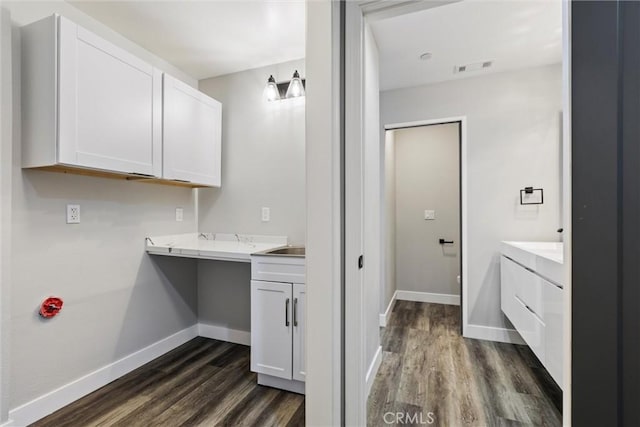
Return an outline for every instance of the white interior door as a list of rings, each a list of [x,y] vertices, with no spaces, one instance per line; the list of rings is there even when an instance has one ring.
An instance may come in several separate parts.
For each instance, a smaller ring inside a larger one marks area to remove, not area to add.
[[[346,17],[347,41],[345,59],[346,72],[345,85],[348,89],[345,95],[345,237],[345,353],[344,365],[345,385],[345,425],[366,425],[366,344],[365,299],[362,267],[360,261],[364,249],[363,234],[363,185],[364,181],[363,168],[363,51],[364,19],[360,7],[354,2],[346,2]],[[363,262],[368,262],[364,257]]]
[[[221,186],[221,103],[172,77],[164,74],[163,144],[163,178],[184,181],[213,186]]]
[[[293,349],[293,380],[306,381],[306,286],[302,284],[294,284],[293,287]]]
[[[66,164],[115,171],[159,176],[161,171],[161,73],[145,62],[68,20],[61,16],[59,33],[60,41],[59,66],[59,121],[58,162]]]
[[[292,285],[274,282],[251,281],[251,367],[252,371],[286,379],[292,379],[292,331],[293,327],[292,316]]]

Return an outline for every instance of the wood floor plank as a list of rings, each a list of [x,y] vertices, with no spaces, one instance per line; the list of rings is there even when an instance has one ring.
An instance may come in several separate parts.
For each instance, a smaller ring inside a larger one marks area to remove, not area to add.
[[[161,427],[196,426],[250,426],[257,425],[304,426],[304,396],[258,385],[256,375],[249,370],[250,348],[245,346],[203,338],[197,338],[33,424],[40,427]],[[255,423],[260,419],[265,423]]]
[[[388,412],[404,411],[410,413],[421,412],[424,418],[433,411],[438,426],[467,426],[478,427],[538,425],[559,427],[562,422],[561,403],[562,393],[528,347],[462,338],[460,334],[460,308],[456,306],[400,301],[396,301],[386,328],[381,329],[383,354],[381,366],[374,382],[368,403],[368,426],[390,425],[383,419]],[[401,425],[411,425],[412,420],[405,420]]]
[[[368,401],[368,417],[370,421],[376,420],[382,423],[384,414],[391,410],[396,398],[397,391],[402,371],[402,358],[400,354],[391,352],[383,352],[381,365],[376,376]]]

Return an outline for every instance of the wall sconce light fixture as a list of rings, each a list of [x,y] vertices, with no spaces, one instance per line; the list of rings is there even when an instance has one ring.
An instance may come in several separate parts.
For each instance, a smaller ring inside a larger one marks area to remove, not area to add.
[[[268,79],[265,91],[265,96],[268,102],[285,99],[305,96],[305,86],[306,80],[301,78],[298,71],[296,69],[290,81],[276,83],[275,79],[271,74]]]

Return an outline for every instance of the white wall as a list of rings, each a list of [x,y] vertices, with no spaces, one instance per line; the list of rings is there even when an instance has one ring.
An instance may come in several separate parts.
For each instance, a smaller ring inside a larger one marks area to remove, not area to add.
[[[501,240],[559,240],[556,231],[560,223],[559,188],[560,143],[561,133],[560,118],[562,90],[561,79],[561,65],[550,66],[505,73],[501,73],[436,84],[381,92],[381,120],[383,125],[440,118],[466,116],[468,137],[468,181],[463,183],[468,188],[468,233],[465,243],[468,247],[469,273],[465,279],[468,292],[469,324],[501,328],[510,326],[501,313],[499,299],[499,246]],[[519,206],[519,190],[526,186],[542,187],[545,191],[545,204],[541,206]]]
[[[395,166],[395,131],[391,130],[384,133],[384,141],[385,145],[383,155],[384,168],[383,171],[383,184],[384,201],[382,247],[384,248],[383,269],[383,283],[381,287],[380,309],[380,313],[385,313],[391,300],[397,288],[395,279],[396,275],[396,235],[395,231],[396,219]]]
[[[442,124],[395,130],[395,170],[396,220],[395,224],[396,248],[396,287],[401,290],[459,296],[461,290],[456,278],[460,273],[460,221],[459,152],[460,142],[459,123]],[[435,220],[424,220],[424,210],[435,210]],[[439,245],[438,238],[454,241],[453,244]]]
[[[306,426],[325,426],[340,425],[341,413],[341,315],[340,310],[341,270],[342,260],[340,230],[340,148],[339,57],[339,4],[330,0],[307,0],[306,16],[306,66],[308,79],[305,122],[306,156],[306,227],[307,233],[306,274],[308,299],[307,324],[310,331],[307,347],[306,404],[305,410]]]
[[[364,216],[363,220],[364,266],[364,295],[365,329],[366,333],[365,346],[366,362],[370,368],[380,347],[379,315],[381,282],[383,269],[381,240],[382,226],[381,220],[382,210],[381,178],[382,154],[382,145],[380,141],[379,124],[380,117],[379,100],[379,62],[377,46],[369,25],[365,23],[364,30],[364,88],[363,117],[364,121],[363,132],[363,174],[364,179],[363,198]]]
[[[9,401],[9,348],[7,340],[9,335],[10,286],[11,234],[11,142],[13,125],[12,102],[12,77],[11,20],[9,12],[4,9],[0,9],[0,425],[8,419]]]
[[[165,257],[150,257],[144,251],[144,236],[191,232],[197,230],[193,195],[190,189],[21,169],[20,130],[20,63],[13,61],[12,110],[14,121],[11,140],[2,139],[2,153],[12,152],[10,172],[12,181],[10,190],[2,195],[11,197],[11,281],[10,358],[10,408],[15,407],[38,397],[196,323],[196,268],[194,261]],[[27,12],[35,17],[43,17],[56,10],[70,17],[68,4],[56,3],[2,3],[18,16]],[[46,322],[38,317],[37,309],[43,298],[52,295],[61,296],[65,302],[62,314]],[[80,203],[82,223],[78,225],[65,225],[65,207],[67,203]],[[77,12],[71,18],[93,29],[98,25],[91,19]],[[174,211],[177,206],[184,207],[184,222],[175,222]],[[129,47],[105,29],[101,34],[125,48]],[[12,54],[19,56],[20,38],[15,36],[12,41]],[[6,283],[3,279],[3,297],[7,296]],[[3,174],[7,164],[3,156],[2,160]],[[20,35],[14,25],[14,36]]]
[[[222,187],[218,189],[198,189],[199,227],[200,231],[289,236],[289,243],[304,245],[305,241],[305,102],[304,98],[269,102],[264,99],[263,92],[269,75],[273,75],[278,81],[289,80],[296,69],[305,77],[303,59],[199,81],[200,90],[223,103],[222,165]],[[199,319],[202,323],[244,331],[250,331],[250,265],[224,262],[199,261],[198,270]],[[271,218],[269,222],[261,222],[261,207],[270,207]]]
[[[305,134],[305,98],[267,102],[263,95],[268,76],[273,75],[277,81],[289,80],[296,69],[305,77],[303,59],[199,81],[200,90],[221,102],[223,106],[222,119],[222,187],[218,189],[199,189],[199,221],[201,231],[273,235],[287,235],[290,239],[290,243],[305,244]],[[269,222],[261,222],[261,207],[270,207],[271,217]]]

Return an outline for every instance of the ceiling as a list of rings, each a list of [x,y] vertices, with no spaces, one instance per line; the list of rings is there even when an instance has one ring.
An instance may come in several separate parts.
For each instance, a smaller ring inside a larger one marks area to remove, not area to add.
[[[197,79],[207,78],[301,58],[305,57],[305,0],[258,0],[164,1],[85,1],[68,1],[72,5]]]
[[[466,0],[463,1],[399,16],[373,21],[371,27],[379,49],[381,90],[386,90],[427,84],[493,73],[562,62],[562,0],[540,0],[504,1]],[[487,69],[454,74],[454,66],[493,60],[493,65]],[[424,52],[431,52],[432,58],[425,61],[418,59]]]

